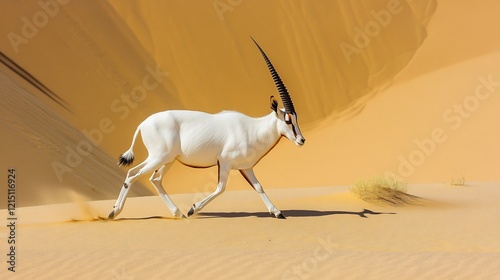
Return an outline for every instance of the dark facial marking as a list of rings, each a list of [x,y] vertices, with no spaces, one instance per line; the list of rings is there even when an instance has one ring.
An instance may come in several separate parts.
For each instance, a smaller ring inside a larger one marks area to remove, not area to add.
[[[292,130],[294,134],[295,139],[297,136],[296,129],[295,131],[295,127],[292,123],[291,127],[292,125]]]
[[[285,123],[289,125],[291,125],[292,130],[294,134],[294,137],[297,137],[297,135],[295,127],[291,120],[292,119],[291,114],[288,114],[287,112],[285,119]]]

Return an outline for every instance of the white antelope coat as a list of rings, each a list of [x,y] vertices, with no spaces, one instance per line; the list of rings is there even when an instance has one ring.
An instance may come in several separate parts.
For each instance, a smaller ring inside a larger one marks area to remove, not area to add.
[[[143,142],[149,153],[149,157],[157,157],[169,162],[173,157],[184,164],[193,167],[208,167],[216,165],[220,162],[228,164],[230,169],[250,169],[277,144],[282,136],[279,131],[278,126],[279,121],[274,112],[261,118],[252,118],[238,112],[226,111],[216,114],[178,110],[173,110],[153,114],[137,127],[141,133]]]

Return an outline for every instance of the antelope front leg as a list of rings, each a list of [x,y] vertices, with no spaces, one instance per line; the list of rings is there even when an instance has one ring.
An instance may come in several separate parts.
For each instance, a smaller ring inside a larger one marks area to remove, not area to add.
[[[228,177],[229,177],[230,167],[226,165],[219,162],[218,163],[218,170],[219,174],[218,179],[218,184],[216,190],[211,194],[200,202],[193,204],[192,208],[190,209],[188,213],[188,217],[198,212],[210,202],[223,192],[225,189]]]
[[[250,185],[259,193],[267,208],[269,212],[269,213],[274,214],[275,217],[279,219],[286,219],[284,215],[281,212],[281,211],[276,208],[264,191],[261,185],[258,181],[253,171],[253,169],[247,169],[245,170],[240,170],[240,172]]]

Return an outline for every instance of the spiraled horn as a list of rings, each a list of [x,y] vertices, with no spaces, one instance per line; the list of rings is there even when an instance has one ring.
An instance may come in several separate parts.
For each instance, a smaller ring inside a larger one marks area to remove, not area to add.
[[[288,92],[278,73],[277,72],[269,59],[263,50],[255,40],[251,37],[251,38],[258,48],[266,62],[268,68],[271,74],[279,93],[284,106],[287,113],[295,113],[294,105]]]

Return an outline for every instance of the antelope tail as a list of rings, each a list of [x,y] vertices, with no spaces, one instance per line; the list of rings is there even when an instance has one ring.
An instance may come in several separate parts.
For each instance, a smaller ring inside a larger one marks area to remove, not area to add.
[[[140,130],[140,125],[136,130],[133,137],[132,143],[129,149],[125,152],[119,156],[118,163],[119,166],[128,166],[132,164],[134,160],[134,156],[133,149],[135,142],[136,139]]]

